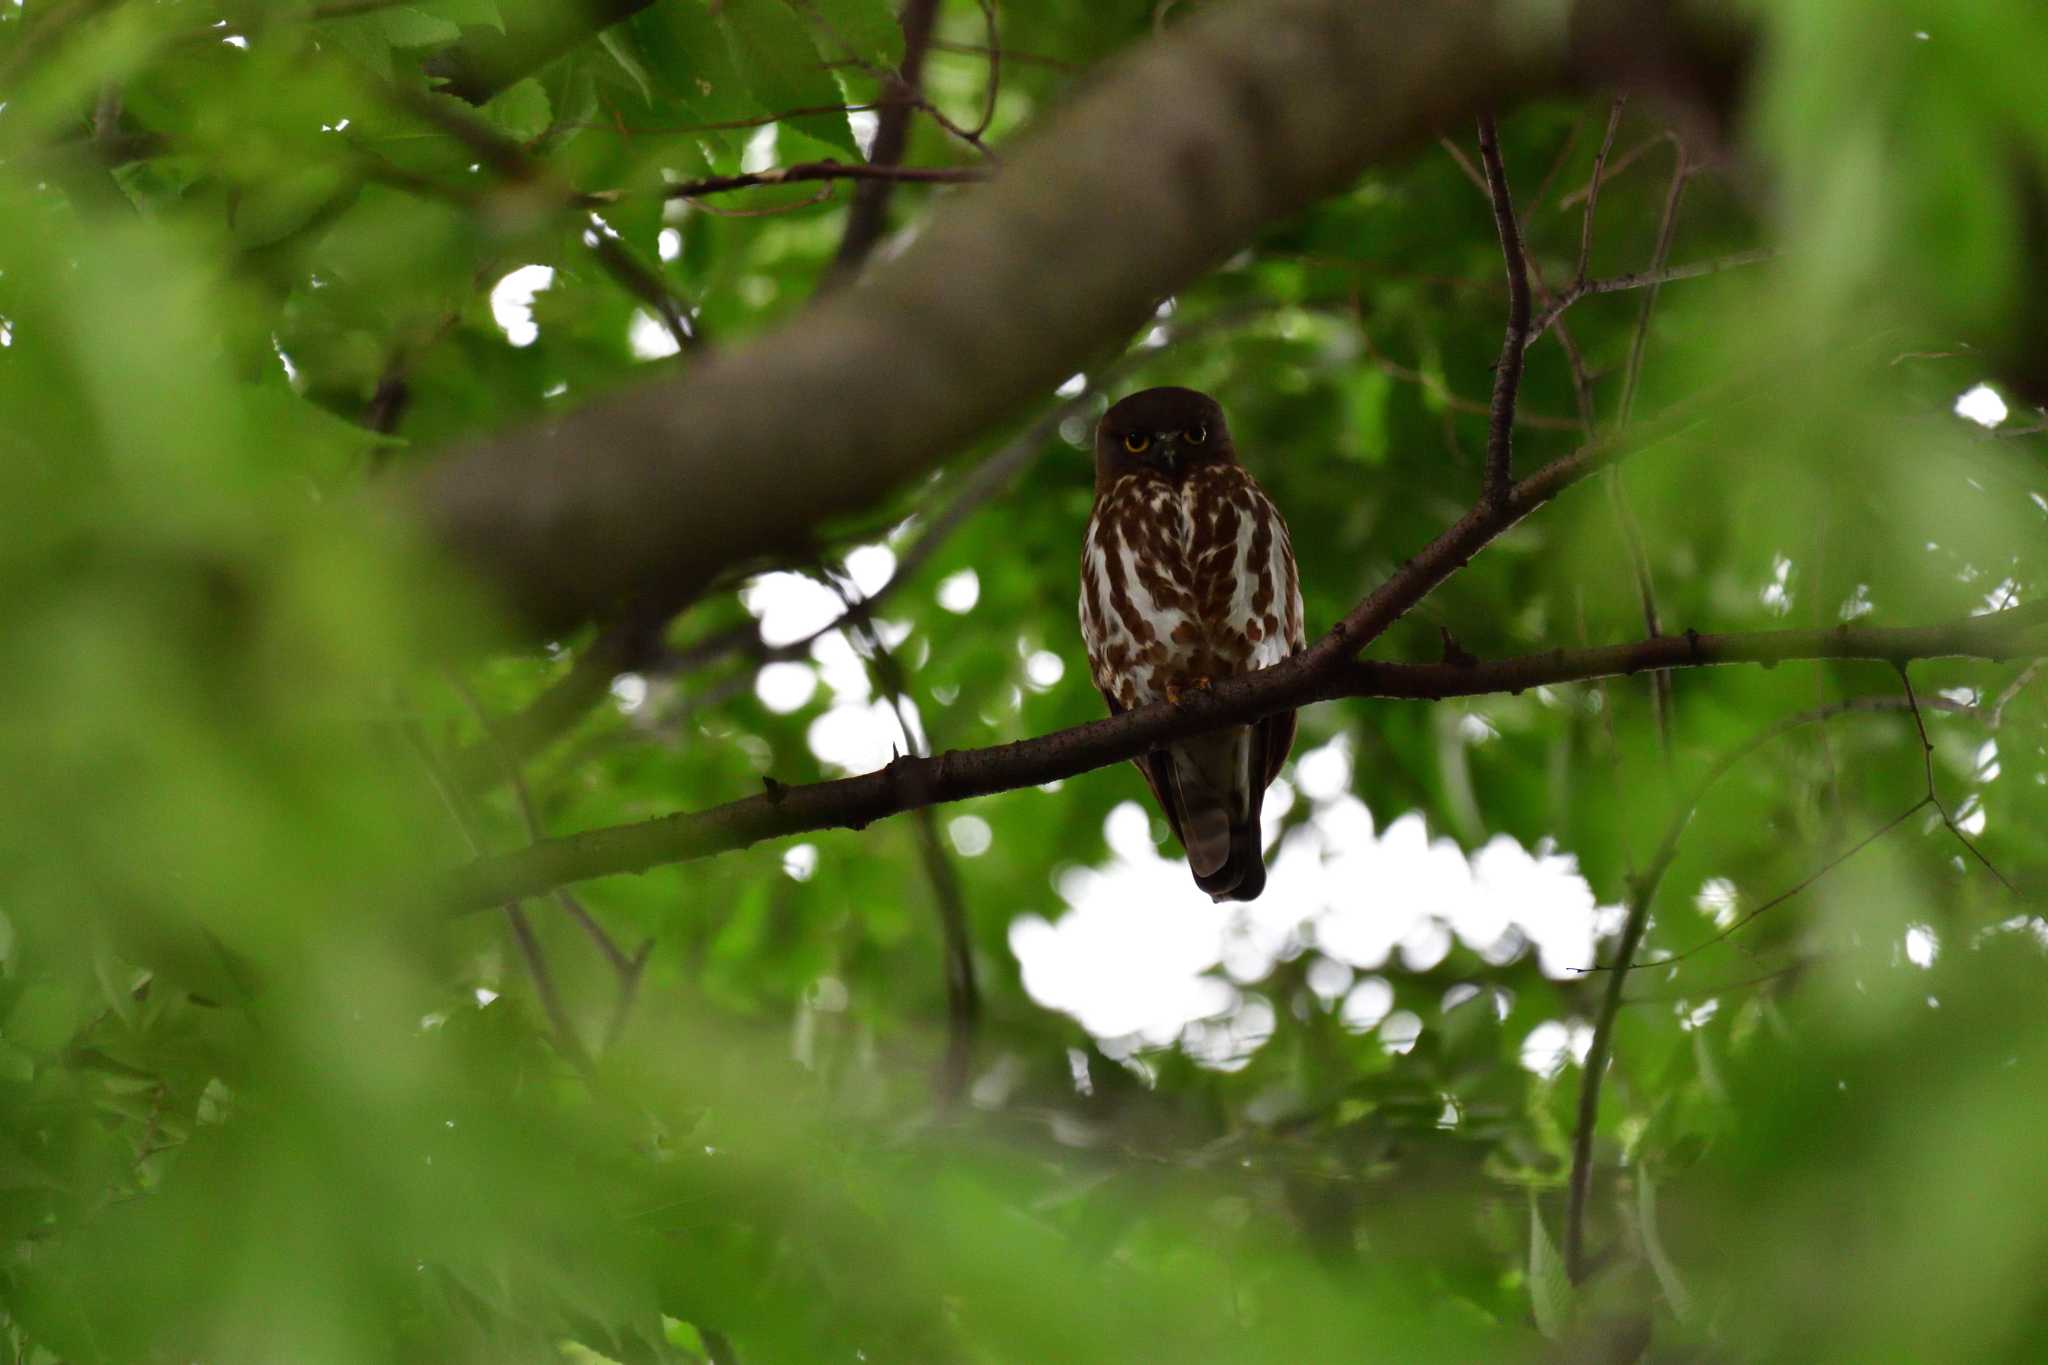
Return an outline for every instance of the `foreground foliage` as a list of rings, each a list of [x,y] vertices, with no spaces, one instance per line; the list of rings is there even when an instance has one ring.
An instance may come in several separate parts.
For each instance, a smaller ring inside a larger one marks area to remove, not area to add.
[[[1676,671],[1665,707],[1645,677],[1439,702],[1346,700],[1304,713],[1302,741],[1343,783],[1305,780],[1280,833],[1332,869],[1295,922],[1245,921],[1203,963],[1220,1009],[1174,1036],[1095,1035],[1029,993],[1011,942],[1101,867],[1140,779],[1128,766],[583,887],[502,913],[447,914],[440,879],[475,856],[837,775],[866,746],[986,747],[1096,717],[1072,610],[1089,425],[1106,394],[1163,381],[1211,390],[1293,529],[1312,629],[1337,620],[1478,497],[1506,299],[1497,226],[1467,130],[1266,231],[1112,355],[1070,357],[1085,378],[801,554],[763,552],[608,669],[599,625],[537,647],[411,536],[381,498],[447,452],[799,320],[842,245],[854,190],[837,180],[688,187],[773,166],[852,161],[904,35],[876,0],[662,0],[515,71],[496,58],[547,26],[507,0],[297,9],[135,1],[0,9],[0,573],[9,665],[0,671],[0,1308],[17,1359],[1199,1360],[1648,1358],[2039,1359],[2048,1061],[2038,847],[2048,824],[2048,694],[2025,662],[1866,663]],[[1378,657],[1424,661],[1616,643],[1643,635],[1646,589],[1666,633],[1950,621],[2032,600],[2042,579],[2044,420],[1983,356],[2029,318],[2039,213],[2007,176],[2047,154],[2030,9],[1986,0],[1941,13],[1814,1],[1761,17],[1750,87],[1719,138],[1700,108],[1603,95],[1501,111],[1503,149],[1544,312],[1577,277],[1602,282],[1529,349],[1515,453],[1523,472],[1595,440],[1629,459],[1523,522],[1386,634]],[[918,112],[902,163],[960,174],[894,187],[899,224],[975,187],[985,155],[1154,33],[1149,6],[1020,0],[998,12],[999,88],[980,7],[941,4]],[[1609,982],[1525,946],[1538,906],[1496,904],[1500,935],[1452,935],[1448,910],[1376,875],[1349,795],[1386,831],[1416,811],[1451,860],[1568,855],[1600,904],[1604,954],[1631,903],[1649,920],[1612,1037],[1583,1201],[1568,1194],[1585,1047]],[[795,574],[844,630],[797,649],[751,626]],[[1379,960],[1345,954],[1316,918],[1361,909],[1419,926]],[[1987,378],[2012,411],[1988,430],[1949,409]],[[531,722],[583,666],[599,685],[557,725]],[[849,358],[862,383],[891,384],[890,356]]]

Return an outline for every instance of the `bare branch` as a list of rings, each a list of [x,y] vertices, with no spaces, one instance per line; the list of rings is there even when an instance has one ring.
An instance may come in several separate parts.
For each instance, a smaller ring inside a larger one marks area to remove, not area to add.
[[[1065,73],[1070,73],[1083,69],[1076,63],[1038,53],[1006,48],[999,53],[1002,60],[1010,63],[1041,66]],[[987,57],[995,52],[990,46],[940,40],[936,40],[930,45],[934,50],[963,55]]]
[[[1922,749],[1925,781],[1925,804],[1932,805],[1947,829],[2008,892],[2017,894],[2017,888],[1982,852],[1966,835],[1947,806],[1940,798],[1936,789],[1933,763],[1934,751],[1926,729],[1921,703],[1917,698],[1911,683],[1907,660],[1898,660],[1896,666],[1906,702],[1912,714]]]
[[[1653,637],[1662,633],[1651,566],[1618,469],[1607,476],[1624,539],[1646,632]],[[1652,283],[1645,293],[1635,328],[1616,419],[1616,427],[1626,427],[1632,417],[1658,286]],[[1675,163],[1649,270],[1653,274],[1664,269],[1675,232],[1678,210],[1691,170],[1685,145],[1672,135]],[[1667,761],[1671,757],[1672,709],[1672,682],[1668,672],[1658,671],[1649,679],[1659,745]],[[1593,200],[1588,195],[1587,223],[1590,230]]]
[[[1602,142],[1596,154],[1585,193],[1585,209],[1582,215],[1579,251],[1572,286],[1573,291],[1582,288],[1587,278],[1593,238],[1593,226],[1598,196],[1609,155],[1625,109],[1626,96],[1618,96],[1613,101]]]
[[[900,21],[904,37],[904,55],[897,72],[884,73],[881,110],[869,154],[869,169],[897,167],[907,147],[910,116],[920,97],[923,65],[935,24],[937,0],[904,0]],[[823,282],[827,288],[856,274],[886,230],[888,205],[894,187],[890,178],[878,176],[857,187],[836,257]]]
[[[2035,659],[2019,672],[1999,694],[1989,710],[1987,725],[1995,731],[2002,725],[2005,710],[2037,677],[2048,659]]]
[[[442,899],[453,908],[473,909],[576,880],[701,858],[771,838],[827,828],[857,828],[916,807],[1034,785],[1123,761],[1173,740],[1319,701],[1355,696],[1437,699],[1505,692],[1664,668],[1813,659],[1913,660],[1938,657],[2031,658],[2040,651],[2039,627],[2048,621],[2048,602],[1938,625],[1906,628],[1846,627],[1826,631],[1790,630],[1723,635],[1684,634],[1578,651],[1559,650],[1491,661],[1396,664],[1355,661],[1345,637],[1332,649],[1330,639],[1271,668],[1225,679],[1172,705],[1163,702],[1041,737],[979,750],[945,752],[929,759],[899,758],[877,773],[797,787],[787,787],[711,809],[554,839],[503,857],[479,861],[449,877]]]
[[[948,1046],[939,1070],[938,1087],[941,1104],[952,1105],[964,1092],[971,1070],[974,1041],[979,1025],[980,999],[965,902],[957,871],[942,845],[934,806],[925,803],[913,812],[915,831],[941,928],[948,1025]],[[890,703],[907,752],[922,759],[929,745],[912,726],[906,708],[908,685],[906,675],[862,606],[859,596],[842,574],[827,574],[827,581],[838,594],[849,617],[861,614],[853,632],[874,682]]]
[[[1489,429],[1483,488],[1487,503],[1504,501],[1512,487],[1512,431],[1531,318],[1529,275],[1517,219],[1500,151],[1494,118],[1490,111],[1479,117],[1479,144],[1489,196],[1502,249],[1509,288],[1509,313],[1501,355],[1496,369],[1489,415]]]
[[[1622,173],[1664,141],[1665,135],[1660,132],[1637,145],[1605,167],[1605,178],[1610,179]],[[1597,194],[1597,189],[1593,180],[1589,178],[1588,183],[1560,200],[1558,207],[1560,211],[1567,211]]]
[[[851,180],[870,182],[951,184],[987,181],[990,172],[980,167],[908,167],[896,165],[844,163],[828,160],[728,176],[681,182],[662,188],[663,197],[671,199],[693,199],[746,188],[818,181]]]
[[[1887,820],[1790,887],[1770,897],[1707,938],[1689,948],[1649,962],[1634,964],[1638,968],[1660,968],[1682,962],[1728,939],[1766,913],[1789,901],[1811,887],[1828,874],[1883,837],[1930,803],[1923,797]],[[1609,967],[1588,969],[1621,972],[1618,963]]]
[[[530,792],[517,764],[500,743],[496,727],[488,711],[472,689],[450,669],[445,675],[448,684],[484,731],[485,741],[497,751],[507,780],[513,790],[529,843],[546,837]],[[617,945],[610,935],[579,901],[564,888],[555,888],[555,901],[585,933],[618,974],[622,997],[630,998],[636,987],[640,959],[629,958]]]
[[[1359,333],[1365,356],[1372,364],[1391,377],[1423,388],[1450,411],[1492,418],[1491,405],[1466,397],[1450,389],[1440,377],[1403,364],[1379,348],[1365,327],[1362,312],[1359,318]],[[1572,431],[1583,435],[1591,431],[1584,421],[1565,417],[1529,412],[1518,409],[1513,419],[1517,425],[1533,429]]]
[[[594,1073],[593,1063],[561,1001],[543,951],[518,897],[507,897],[501,907],[537,996],[554,1032],[558,1051],[588,1080]],[[485,848],[476,815],[462,791],[458,791],[418,723],[409,721],[399,727],[472,854],[481,856]]]
[[[1670,135],[1675,154],[1675,163],[1662,214],[1659,231],[1648,273],[1655,276],[1665,268],[1676,227],[1678,211],[1691,171],[1686,148],[1674,135]],[[1625,426],[1631,419],[1647,344],[1650,320],[1656,303],[1661,281],[1653,281],[1648,286],[1640,310],[1626,368],[1617,421]]]
[[[986,133],[994,120],[1000,89],[1001,70],[1003,57],[998,17],[994,0],[979,0],[984,19],[987,38],[988,77],[985,84],[983,109],[976,126],[971,130],[977,138]]]
[[[1781,253],[1775,248],[1757,248],[1728,254],[1703,261],[1603,278],[1580,281],[1557,296],[1536,319],[1530,329],[1529,340],[1533,345],[1573,303],[1588,296],[1629,291],[1716,274],[1728,270],[1775,260]]]

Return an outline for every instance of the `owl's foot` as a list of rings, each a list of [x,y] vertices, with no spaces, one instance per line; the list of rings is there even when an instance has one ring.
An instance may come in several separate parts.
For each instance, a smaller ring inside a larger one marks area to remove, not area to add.
[[[1188,680],[1184,686],[1170,681],[1166,687],[1166,696],[1170,705],[1179,706],[1186,695],[1191,692],[1209,690],[1213,680],[1204,674]]]

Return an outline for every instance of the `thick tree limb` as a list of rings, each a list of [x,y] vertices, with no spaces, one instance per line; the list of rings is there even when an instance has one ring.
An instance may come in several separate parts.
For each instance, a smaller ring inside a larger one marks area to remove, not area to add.
[[[413,490],[413,503],[434,535],[537,621],[555,624],[606,612],[635,591],[662,584],[694,586],[741,559],[798,545],[817,522],[866,507],[1073,370],[1076,359],[1144,323],[1158,301],[1240,247],[1263,224],[1296,210],[1476,110],[1571,83],[1570,43],[1562,15],[1547,28],[1527,5],[1461,0],[1421,7],[1380,0],[1268,0],[1214,9],[1142,48],[1029,140],[986,189],[946,204],[912,249],[763,342],[538,428],[519,431],[435,466]],[[875,357],[888,357],[892,384],[872,383]]]
[[[947,752],[928,759],[901,758],[873,774],[797,787],[774,785],[764,794],[710,809],[549,840],[509,855],[481,860],[453,874],[441,890],[444,903],[461,910],[486,908],[567,882],[705,857],[775,837],[834,827],[857,827],[926,804],[959,800],[1051,781],[1127,760],[1169,741],[1318,701],[1357,696],[1430,700],[1497,693],[1667,668],[1816,659],[1862,659],[1895,663],[1942,657],[2025,659],[2041,653],[2048,602],[1938,625],[1901,628],[1851,627],[1706,635],[1691,632],[1603,648],[1560,650],[1489,661],[1404,664],[1365,662],[1308,651],[1271,668],[1222,680],[1209,689],[1186,695],[1178,706],[1160,703],[1050,735],[980,750]]]

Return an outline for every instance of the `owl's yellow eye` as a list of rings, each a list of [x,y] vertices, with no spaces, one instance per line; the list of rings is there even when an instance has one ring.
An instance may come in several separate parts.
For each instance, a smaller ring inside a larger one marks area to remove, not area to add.
[[[1206,442],[1209,434],[1206,425],[1198,424],[1186,430],[1183,434],[1185,438],[1190,444],[1199,445]]]
[[[1144,452],[1152,442],[1149,434],[1134,432],[1124,434],[1123,443],[1125,449],[1132,454],[1138,454]]]

